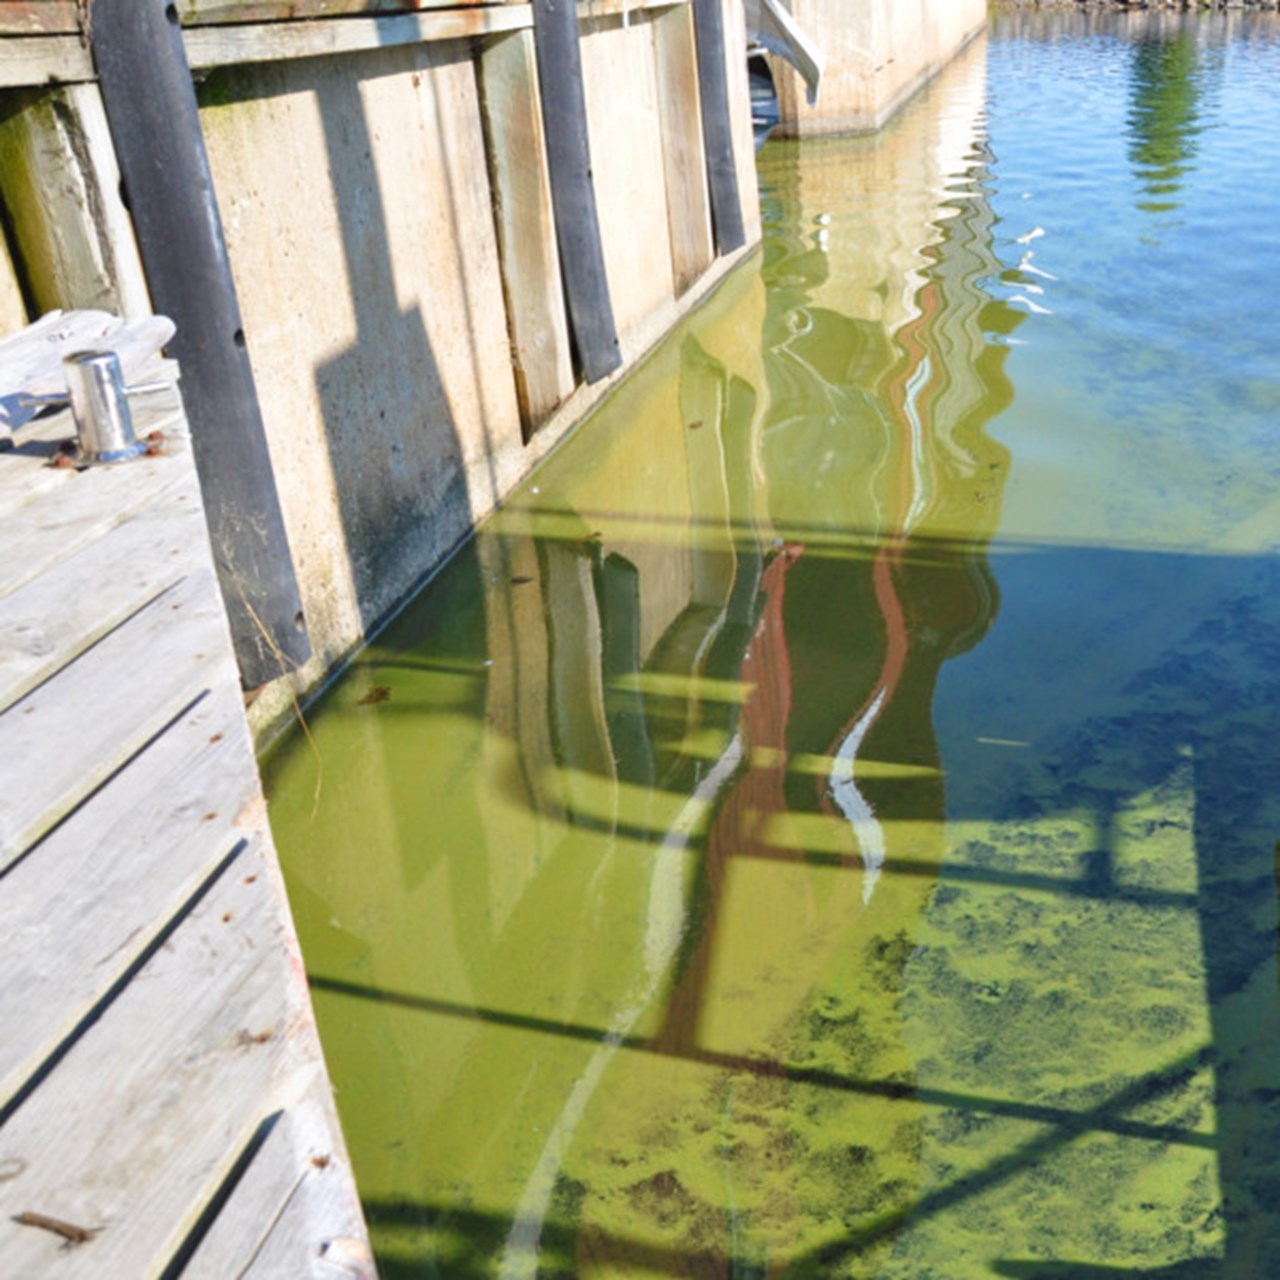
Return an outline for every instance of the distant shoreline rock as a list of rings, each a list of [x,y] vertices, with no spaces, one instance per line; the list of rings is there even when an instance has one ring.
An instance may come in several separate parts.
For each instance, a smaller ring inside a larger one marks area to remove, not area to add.
[[[1280,0],[992,0],[992,8],[1033,9],[1075,9],[1133,11],[1149,10],[1195,12],[1251,9],[1280,10]]]

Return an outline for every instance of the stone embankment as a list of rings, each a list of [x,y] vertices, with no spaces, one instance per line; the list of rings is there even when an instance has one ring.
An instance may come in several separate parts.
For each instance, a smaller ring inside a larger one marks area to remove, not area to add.
[[[993,0],[993,7],[997,9],[1075,9],[1135,11],[1140,10],[1200,11],[1250,9],[1280,10],[1280,0]]]

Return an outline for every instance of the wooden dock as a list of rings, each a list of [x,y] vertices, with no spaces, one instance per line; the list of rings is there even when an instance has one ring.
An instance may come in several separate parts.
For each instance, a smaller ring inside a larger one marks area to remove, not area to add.
[[[365,1228],[331,1097],[263,799],[179,396],[173,389],[132,400],[139,436],[158,433],[151,455],[117,466],[80,470],[57,462],[75,430],[69,409],[20,425],[0,447],[0,917],[0,1272],[6,1280],[53,1277],[333,1277],[374,1275]],[[44,322],[51,358],[107,322],[80,313]],[[16,405],[12,362],[0,346],[0,412]],[[149,376],[177,370],[152,356]]]

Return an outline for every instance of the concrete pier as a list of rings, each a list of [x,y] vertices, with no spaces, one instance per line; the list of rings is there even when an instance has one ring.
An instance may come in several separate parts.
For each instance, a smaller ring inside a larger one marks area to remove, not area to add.
[[[289,550],[281,572],[296,575],[310,659],[274,668],[250,710],[255,732],[263,736],[381,623],[504,496],[759,240],[742,0],[581,0],[576,9],[585,148],[607,307],[618,338],[618,370],[599,379],[584,369],[561,265],[567,216],[551,181],[535,4],[428,0],[186,0],[176,7],[236,298]],[[0,9],[0,194],[11,217],[0,265],[0,320],[13,326],[58,306],[147,314],[149,273],[135,242],[111,124],[73,0],[5,0]],[[812,107],[792,70],[777,66],[784,132],[874,129],[984,21],[983,0],[795,0],[791,11],[825,53],[821,95]],[[729,136],[746,238],[743,248],[717,246],[699,34],[710,22],[722,30]]]
[[[799,0],[791,0],[790,11],[823,55],[823,73],[817,103],[808,102],[804,83],[792,68],[779,60],[773,62],[782,117],[779,132],[784,136],[808,136],[827,133],[872,132],[882,127],[916,90],[935,74],[986,24],[986,0]]]

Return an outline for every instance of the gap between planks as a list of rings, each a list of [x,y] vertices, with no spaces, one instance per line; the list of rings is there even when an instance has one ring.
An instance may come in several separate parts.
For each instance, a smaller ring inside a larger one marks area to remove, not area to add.
[[[323,1067],[311,1031],[300,977],[292,972],[289,941],[272,880],[263,870],[270,851],[259,846],[240,855],[172,936],[0,1130],[0,1166],[8,1175],[0,1185],[0,1256],[11,1275],[51,1277],[156,1276],[164,1272],[269,1115],[294,1105],[318,1080]],[[68,1250],[54,1234],[15,1221],[22,1213],[37,1213],[93,1231],[92,1238]]]
[[[254,835],[254,823],[261,823],[260,791],[237,690],[225,686],[213,691],[73,814],[0,882],[0,937],[7,939],[0,965],[0,1107],[8,1103],[161,936],[171,929],[228,853]]]
[[[202,569],[182,580],[0,715],[0,757],[6,761],[6,786],[0,818],[0,870],[12,863],[219,680],[235,688],[238,678],[227,638],[227,626],[212,569]]]
[[[128,514],[120,524],[72,551],[18,587],[0,596],[0,712],[11,706],[151,602],[191,571],[205,536],[201,510],[188,484],[172,485],[157,498]]]

